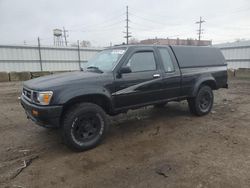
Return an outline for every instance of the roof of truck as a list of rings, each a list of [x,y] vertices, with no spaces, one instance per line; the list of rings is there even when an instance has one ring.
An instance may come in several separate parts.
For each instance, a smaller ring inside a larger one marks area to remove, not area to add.
[[[171,46],[186,47],[194,48],[198,47],[198,48],[202,47],[209,48],[215,48],[211,46],[199,46],[183,45],[166,45],[150,44],[126,44],[122,45],[116,45],[109,48],[124,47],[162,47]]]
[[[208,46],[191,46],[171,45],[145,45],[141,44],[143,45],[123,45],[111,47],[113,48],[126,47],[124,48],[135,47],[167,47],[167,46],[171,48],[175,56],[178,61],[180,67],[183,68],[189,67],[204,66],[216,66],[225,65],[225,59],[223,55],[220,50],[220,49],[214,47]]]

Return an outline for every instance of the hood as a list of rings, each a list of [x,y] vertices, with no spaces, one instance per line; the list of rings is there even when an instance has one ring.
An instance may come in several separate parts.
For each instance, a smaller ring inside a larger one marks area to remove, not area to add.
[[[45,90],[52,89],[59,86],[65,85],[72,84],[85,81],[94,81],[99,80],[102,76],[103,78],[103,74],[98,73],[94,72],[89,72],[77,71],[75,72],[61,73],[53,75],[45,76],[37,78],[24,82],[24,87],[35,90]]]

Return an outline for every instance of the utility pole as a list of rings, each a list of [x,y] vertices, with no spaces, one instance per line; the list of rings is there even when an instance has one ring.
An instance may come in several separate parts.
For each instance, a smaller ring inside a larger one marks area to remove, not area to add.
[[[38,39],[38,48],[39,56],[40,70],[43,71],[42,61],[41,52],[40,38],[38,37],[37,41]]]
[[[123,33],[127,34],[123,37],[126,38],[126,44],[128,44],[129,38],[133,36],[129,35],[131,34],[129,31],[129,25],[128,10],[128,6],[126,6],[126,17],[125,22],[126,20],[126,27],[125,25],[126,30],[127,31]]]
[[[80,47],[79,40],[77,40],[77,44],[78,58],[79,70],[81,70],[81,60],[80,51]]]
[[[63,28],[63,33],[65,41],[65,42],[66,47],[68,42],[67,41],[68,33],[67,35],[68,31],[69,30],[65,30],[64,26]]]
[[[200,19],[200,20],[195,23],[198,24],[199,24],[199,29],[197,30],[198,32],[198,37],[199,43],[201,39],[201,35],[203,31],[202,27],[202,23],[206,22],[205,21],[204,19],[203,21],[201,16]]]

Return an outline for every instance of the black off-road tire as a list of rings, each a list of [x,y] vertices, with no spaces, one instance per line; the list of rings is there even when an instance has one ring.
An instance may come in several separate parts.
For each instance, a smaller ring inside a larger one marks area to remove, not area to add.
[[[156,104],[155,103],[154,108],[164,108],[167,104],[167,102],[163,102],[161,103]]]
[[[106,114],[103,109],[99,106],[95,104],[91,103],[81,103],[71,107],[66,113],[64,117],[63,122],[62,132],[64,141],[67,146],[71,149],[77,151],[82,151],[90,149],[96,147],[103,139],[108,130],[108,123]]]
[[[199,116],[205,115],[209,113],[211,110],[213,106],[214,97],[212,89],[208,86],[204,85],[202,85],[199,90],[196,96],[196,97],[188,99],[189,108],[191,113],[196,115]]]

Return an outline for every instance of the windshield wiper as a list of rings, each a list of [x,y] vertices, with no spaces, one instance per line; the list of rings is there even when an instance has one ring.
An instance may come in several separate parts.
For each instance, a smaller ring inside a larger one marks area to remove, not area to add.
[[[101,73],[102,73],[104,72],[97,67],[95,66],[90,66],[86,68],[89,69],[94,69]]]

